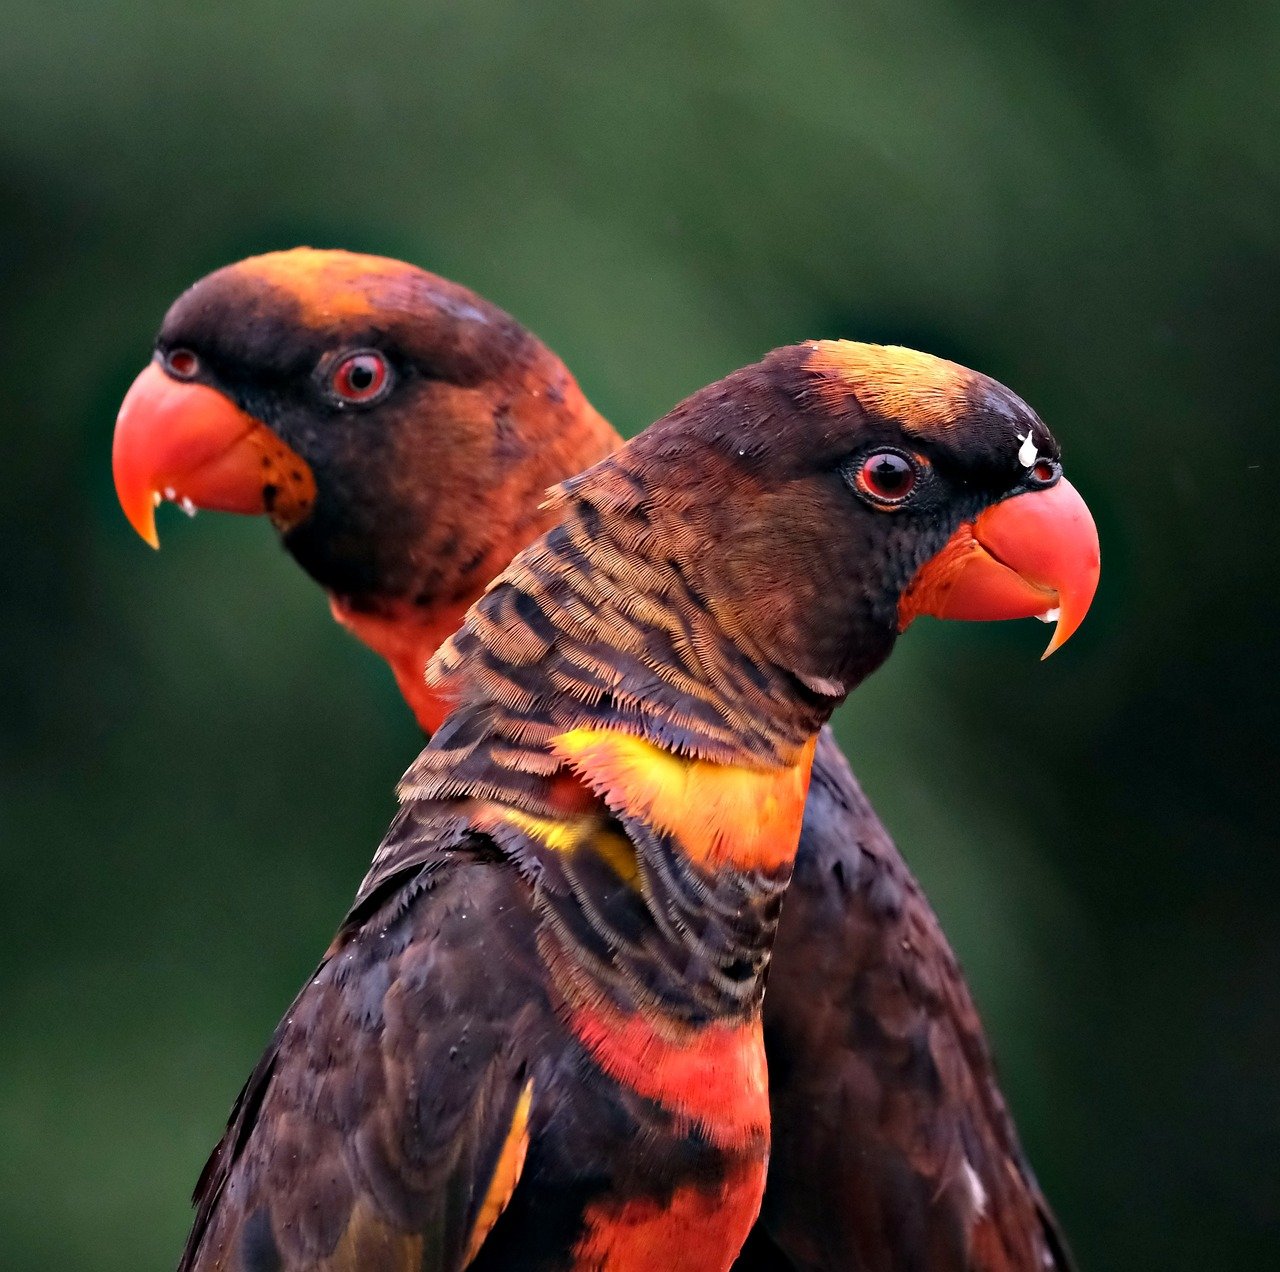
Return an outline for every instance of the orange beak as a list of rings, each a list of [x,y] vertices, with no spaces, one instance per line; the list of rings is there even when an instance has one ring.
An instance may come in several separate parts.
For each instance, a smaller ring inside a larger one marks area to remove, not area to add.
[[[118,498],[130,524],[151,547],[159,547],[154,510],[163,498],[194,512],[196,508],[252,514],[269,513],[277,526],[286,530],[307,516],[315,502],[315,479],[307,463],[263,423],[239,409],[225,395],[205,385],[175,380],[153,361],[134,381],[119,410],[113,442],[113,475]]]
[[[921,568],[899,604],[900,631],[921,614],[960,620],[996,620],[1036,616],[1057,625],[1043,657],[1048,657],[1071,637],[1085,617],[1096,590],[1100,572],[1100,548],[1095,522],[1082,498],[1070,483],[1061,478],[1054,486],[1009,498],[988,508],[972,522],[961,526],[939,553]]]

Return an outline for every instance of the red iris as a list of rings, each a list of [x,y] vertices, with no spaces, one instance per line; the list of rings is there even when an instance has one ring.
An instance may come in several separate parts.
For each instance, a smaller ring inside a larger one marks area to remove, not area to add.
[[[190,350],[179,348],[170,351],[164,358],[165,366],[171,375],[178,379],[187,380],[195,376],[199,369],[199,361],[196,355]]]
[[[862,463],[857,474],[857,482],[865,494],[878,501],[886,503],[898,503],[905,499],[914,488],[917,478],[916,468],[908,458],[895,451],[881,451],[868,456]]]
[[[343,400],[354,403],[368,402],[380,393],[388,379],[388,369],[385,359],[379,354],[372,352],[363,352],[346,357],[334,370],[331,381],[333,391]]]

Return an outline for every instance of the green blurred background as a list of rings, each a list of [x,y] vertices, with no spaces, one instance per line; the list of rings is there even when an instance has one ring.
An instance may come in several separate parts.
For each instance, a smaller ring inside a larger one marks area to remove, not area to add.
[[[978,366],[1022,392],[1054,428],[1103,531],[1105,575],[1092,618],[1066,650],[1042,667],[1038,625],[921,625],[842,716],[841,731],[872,795],[933,897],[982,1003],[1026,1145],[1087,1270],[1280,1267],[1280,896],[1276,854],[1277,410],[1280,406],[1280,7],[1262,1],[1032,4],[979,0],[605,3],[179,4],[2,0],[0,54],[0,308],[5,457],[0,517],[0,1003],[0,1265],[19,1270],[160,1268],[174,1262],[188,1222],[187,1195],[244,1074],[338,921],[393,807],[392,788],[419,742],[382,666],[329,622],[323,602],[258,520],[164,515],[159,556],[134,537],[113,502],[108,449],[115,409],[169,301],[203,272],[251,252],[305,242],[397,254],[471,285],[519,316],[564,356],[601,410],[631,432],[695,388],[779,344],[819,335],[902,341]]]

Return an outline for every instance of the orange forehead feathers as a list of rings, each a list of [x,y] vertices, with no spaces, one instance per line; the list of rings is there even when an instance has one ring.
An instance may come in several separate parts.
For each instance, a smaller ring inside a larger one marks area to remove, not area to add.
[[[814,393],[827,410],[845,411],[853,398],[866,414],[897,421],[905,432],[917,434],[948,430],[962,420],[983,393],[982,378],[968,369],[935,356],[904,347],[875,345],[841,340],[814,341],[805,366],[815,374]]]
[[[408,294],[421,274],[415,268],[393,259],[344,251],[301,247],[248,258],[229,268],[239,275],[258,280],[289,294],[297,301],[304,321],[311,325],[324,325],[334,320],[365,317],[386,308],[388,300],[387,288],[402,287]]]

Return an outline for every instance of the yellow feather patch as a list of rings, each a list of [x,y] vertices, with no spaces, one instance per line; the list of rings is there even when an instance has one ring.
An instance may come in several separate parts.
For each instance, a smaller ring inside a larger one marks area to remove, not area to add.
[[[572,853],[585,845],[605,860],[617,876],[629,885],[636,882],[638,874],[634,845],[618,832],[604,827],[601,818],[592,816],[561,820],[536,817],[512,808],[504,808],[502,818],[555,852]]]
[[[231,267],[246,276],[258,278],[291,294],[299,303],[301,320],[309,325],[320,325],[340,319],[351,319],[373,314],[379,305],[374,293],[375,288],[400,285],[410,286],[418,272],[413,267],[392,259],[340,251],[300,247],[249,258]]]
[[[728,865],[744,869],[774,870],[794,859],[807,793],[816,738],[807,743],[794,766],[772,769],[755,769],[680,757],[632,735],[609,730],[581,728],[566,732],[552,740],[552,750],[577,771],[616,812],[643,820],[659,831],[676,836],[688,857],[710,868]]]
[[[815,394],[830,410],[848,410],[848,399],[852,396],[865,411],[895,421],[909,434],[925,434],[950,428],[971,411],[980,386],[977,375],[965,367],[925,353],[903,347],[831,340],[815,342],[806,366],[816,374]]]

